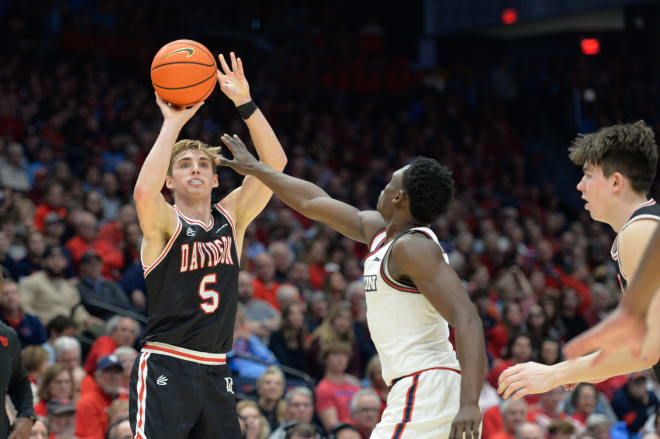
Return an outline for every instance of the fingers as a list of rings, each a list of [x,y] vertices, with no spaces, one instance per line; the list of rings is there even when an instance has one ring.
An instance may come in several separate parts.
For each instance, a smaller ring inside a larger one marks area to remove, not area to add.
[[[449,439],[464,439],[463,434],[464,433],[463,422],[458,421],[460,422],[456,422],[452,423],[452,425],[450,434]]]
[[[238,67],[236,57],[234,51],[230,52],[230,59],[232,68],[232,72],[238,72]]]
[[[238,68],[238,73],[241,73],[239,74],[244,75],[244,71],[242,61],[240,57],[237,58]]]
[[[231,71],[228,66],[224,58],[223,54],[219,54],[219,58],[220,64],[224,73],[225,74],[227,75],[232,72]]]
[[[499,379],[498,380],[498,393],[500,393],[501,394],[504,390],[505,386],[505,382],[508,383],[509,378],[517,373],[520,369],[518,365],[507,368],[500,375]]]
[[[508,378],[500,384],[500,388],[503,389],[502,397],[506,399],[510,397],[515,392],[524,388],[525,386],[524,380],[520,376],[515,375]]]
[[[226,133],[221,136],[221,140],[228,148],[232,154],[233,156],[235,153],[233,139],[227,134]]]

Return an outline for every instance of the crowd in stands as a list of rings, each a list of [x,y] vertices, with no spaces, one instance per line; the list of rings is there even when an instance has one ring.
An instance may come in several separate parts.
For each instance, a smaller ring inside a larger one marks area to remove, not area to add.
[[[481,400],[484,439],[541,439],[650,437],[660,433],[660,388],[652,376],[642,372],[514,401],[502,401],[495,391],[499,374],[509,366],[532,360],[551,365],[562,360],[562,344],[595,324],[616,305],[620,293],[609,251],[614,234],[571,203],[574,194],[547,182],[552,153],[528,149],[531,141],[554,141],[563,154],[574,132],[641,118],[659,129],[653,104],[658,101],[657,67],[633,56],[630,62],[564,57],[528,64],[506,57],[469,62],[449,59],[434,71],[414,71],[402,57],[385,54],[383,29],[368,26],[345,32],[338,42],[327,36],[328,17],[296,29],[309,35],[307,46],[286,45],[272,51],[246,46],[241,53],[254,98],[271,122],[289,157],[287,173],[315,182],[333,196],[369,210],[392,172],[418,154],[433,156],[452,168],[458,191],[448,213],[432,225],[484,322],[489,364]],[[83,41],[66,40],[62,28],[89,33],[96,25],[114,36],[132,22],[120,18],[148,14],[147,10],[95,10],[91,2],[80,1],[42,15],[44,38],[75,49],[69,53],[56,45],[35,58],[26,48],[0,53],[0,263],[6,277],[0,296],[0,318],[18,332],[39,418],[32,437],[79,438],[128,438],[128,378],[135,359],[148,304],[139,252],[141,234],[131,196],[137,173],[160,128],[161,118],[148,82],[119,59],[88,55]],[[367,248],[301,216],[274,199],[246,232],[239,278],[239,304],[229,365],[241,385],[238,415],[246,438],[309,438],[331,434],[338,438],[367,438],[383,412],[388,392],[368,330],[361,264]],[[184,136],[216,144],[223,131],[249,136],[231,106],[218,91],[184,130]],[[10,15],[5,8],[0,15],[15,38],[28,40],[26,11]],[[223,168],[218,198],[240,183],[240,177]],[[574,99],[588,89],[599,98],[585,100],[577,111]],[[565,169],[566,178],[580,175]],[[11,1],[9,9],[25,7]]]

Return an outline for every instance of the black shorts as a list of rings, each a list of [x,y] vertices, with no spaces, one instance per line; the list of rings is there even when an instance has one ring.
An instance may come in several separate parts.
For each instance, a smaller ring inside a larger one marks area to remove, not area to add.
[[[160,354],[142,351],[134,363],[130,378],[130,392],[129,415],[131,428],[136,439],[241,439],[241,434],[236,409],[236,398],[233,392],[233,383],[228,365],[208,365]]]

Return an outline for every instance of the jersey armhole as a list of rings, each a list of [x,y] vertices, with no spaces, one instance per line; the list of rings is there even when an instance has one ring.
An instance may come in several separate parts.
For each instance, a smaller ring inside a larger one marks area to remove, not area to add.
[[[142,247],[144,244],[144,240],[141,245],[140,250],[140,259],[144,273],[145,279],[149,273],[162,261],[169,252],[174,242],[179,235],[182,229],[182,223],[181,218],[177,214],[177,227],[175,231],[167,242],[165,246],[157,258],[149,265],[144,264],[142,257]]]

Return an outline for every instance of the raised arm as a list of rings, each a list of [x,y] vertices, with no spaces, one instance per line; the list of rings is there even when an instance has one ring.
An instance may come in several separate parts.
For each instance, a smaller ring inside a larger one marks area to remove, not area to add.
[[[251,176],[246,176],[241,185],[219,203],[234,216],[237,229],[241,233],[262,210],[266,206],[272,195],[272,191],[255,177]],[[244,120],[248,128],[260,160],[275,170],[282,171],[287,163],[287,157],[277,137],[262,112],[257,108]],[[232,52],[230,54],[231,69],[227,64],[222,54],[218,56],[222,70],[217,72],[218,81],[223,92],[238,107],[246,105],[253,105],[248,83],[245,77],[241,59]]]
[[[243,142],[236,136],[223,135],[222,140],[234,156],[233,161],[222,157],[219,164],[230,167],[242,175],[250,175],[257,178],[280,198],[285,204],[309,218],[326,224],[343,235],[360,242],[369,243],[374,234],[385,226],[382,216],[376,211],[360,211],[354,207],[332,198],[322,189],[314,184],[285,174],[275,170],[261,162],[257,161],[248,151]]]
[[[452,268],[445,261],[442,250],[436,243],[424,237],[410,234],[399,239],[393,246],[388,264],[388,271],[395,277],[408,276],[420,291],[455,330],[456,350],[462,373],[459,411],[453,422],[450,438],[462,438],[465,431],[467,438],[478,437],[481,415],[478,402],[486,373],[486,350],[482,322],[474,306],[470,300],[460,280]]]
[[[139,173],[133,194],[139,221],[144,237],[145,242],[143,256],[147,265],[157,258],[165,244],[176,228],[177,224],[177,218],[174,209],[165,200],[161,192],[168,171],[171,154],[178,135],[185,124],[203,104],[203,101],[188,109],[176,110],[168,105],[156,94],[156,101],[162,112],[164,120],[161,130]]]

